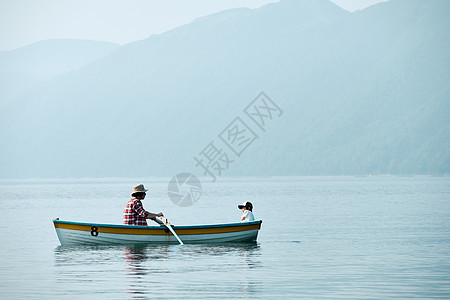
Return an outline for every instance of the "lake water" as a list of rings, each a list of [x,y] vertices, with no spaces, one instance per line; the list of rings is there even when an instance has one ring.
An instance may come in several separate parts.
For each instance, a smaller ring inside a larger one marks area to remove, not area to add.
[[[406,177],[380,176],[362,178],[344,177],[222,178],[214,183],[203,182],[203,195],[195,205],[185,208],[174,206],[167,196],[167,179],[150,178],[142,179],[50,180],[0,181],[1,239],[0,290],[2,299],[50,299],[55,298],[128,299],[165,298],[171,299],[224,298],[250,299],[307,298],[347,299],[352,298],[450,298],[450,177]],[[122,223],[122,211],[128,199],[132,186],[143,182],[150,190],[143,204],[151,212],[163,212],[173,224],[180,225],[236,222],[240,219],[241,212],[236,205],[248,200],[253,203],[255,217],[263,221],[257,244],[200,245],[73,247],[60,247],[51,219],[58,217],[62,220],[118,224]]]

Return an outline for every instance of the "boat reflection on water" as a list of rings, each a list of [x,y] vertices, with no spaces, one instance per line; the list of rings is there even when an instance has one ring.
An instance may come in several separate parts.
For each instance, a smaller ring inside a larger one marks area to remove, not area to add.
[[[184,255],[188,257],[193,257],[200,260],[204,256],[213,266],[209,265],[210,270],[218,274],[223,273],[223,276],[214,277],[218,278],[221,283],[223,291],[238,289],[241,291],[240,298],[254,297],[261,294],[262,286],[262,282],[258,276],[253,276],[256,270],[262,268],[261,255],[261,249],[258,243],[242,243],[218,245],[206,245],[187,247],[181,247]],[[213,284],[210,288],[215,289]],[[208,263],[204,268],[208,266]]]
[[[59,246],[55,248],[54,252],[57,281],[59,285],[88,294],[121,293],[126,292],[129,299],[140,299],[150,297],[160,297],[167,295],[167,291],[171,291],[172,295],[188,290],[193,294],[217,295],[217,293],[226,295],[231,291],[237,291],[248,297],[260,295],[263,288],[257,269],[262,269],[261,248],[257,243],[235,243],[237,244],[163,245],[108,246],[77,246],[71,247]]]
[[[114,261],[117,254],[118,248],[114,246],[73,246],[67,247],[63,246],[59,246],[54,249],[55,257],[55,265],[61,267],[72,266],[91,265],[99,265],[105,263],[110,260]]]
[[[199,292],[206,293],[209,288],[213,294],[219,290],[240,289],[243,294],[250,296],[257,294],[261,289],[261,283],[257,277],[247,276],[254,269],[262,267],[260,256],[260,246],[256,243],[248,243],[244,244],[235,244],[187,245],[145,246],[125,247],[124,252],[126,266],[125,270],[129,281],[128,291],[130,298],[135,299],[163,294],[169,289],[173,292],[180,288],[187,289],[194,293]],[[226,270],[233,270],[234,275]],[[239,282],[235,283],[237,278]]]
[[[124,251],[126,266],[126,272],[128,277],[137,277],[146,275],[153,271],[150,265],[145,263],[149,260],[154,261],[163,260],[167,260],[168,256],[168,245],[158,246],[147,246],[137,245],[137,246],[124,247]],[[164,270],[158,269],[157,271],[160,272]]]
[[[260,256],[259,255],[260,246],[256,243],[242,243],[228,244],[224,244],[216,245],[218,244],[202,245],[186,245],[180,248],[180,252],[184,255],[190,256],[192,255],[194,256],[203,255],[211,257],[218,256],[225,256],[237,254],[242,256],[243,258],[248,257]],[[254,263],[249,262],[249,266]]]
[[[123,249],[125,264],[125,271],[128,283],[127,292],[131,297],[133,299],[137,298],[138,299],[150,294],[152,288],[148,285],[153,281],[150,278],[157,276],[162,273],[168,273],[169,271],[164,267],[164,263],[161,262],[167,261],[169,256],[168,251],[169,245],[150,246],[140,245],[136,245],[134,246],[128,246]]]

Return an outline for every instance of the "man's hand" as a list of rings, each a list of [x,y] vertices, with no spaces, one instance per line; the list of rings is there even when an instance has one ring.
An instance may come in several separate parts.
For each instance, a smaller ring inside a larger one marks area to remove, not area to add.
[[[166,226],[170,225],[169,221],[164,217],[155,217],[150,219],[152,219],[152,220],[161,225],[166,225]]]

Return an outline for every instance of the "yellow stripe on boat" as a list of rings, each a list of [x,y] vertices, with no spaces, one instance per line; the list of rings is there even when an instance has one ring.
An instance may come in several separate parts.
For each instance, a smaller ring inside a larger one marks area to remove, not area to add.
[[[154,229],[148,228],[150,229],[136,228],[128,228],[106,227],[97,224],[93,225],[85,225],[73,224],[59,223],[55,223],[55,228],[80,231],[92,231],[92,227],[97,227],[96,231],[100,233],[126,234],[131,235],[166,235],[167,233],[162,229]]]

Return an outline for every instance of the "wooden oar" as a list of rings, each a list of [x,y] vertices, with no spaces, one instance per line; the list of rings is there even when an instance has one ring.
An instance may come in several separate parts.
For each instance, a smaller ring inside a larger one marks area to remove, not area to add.
[[[176,233],[171,226],[169,222],[166,218],[162,217],[159,218],[163,223],[172,233],[181,245],[185,245],[184,244]]]

